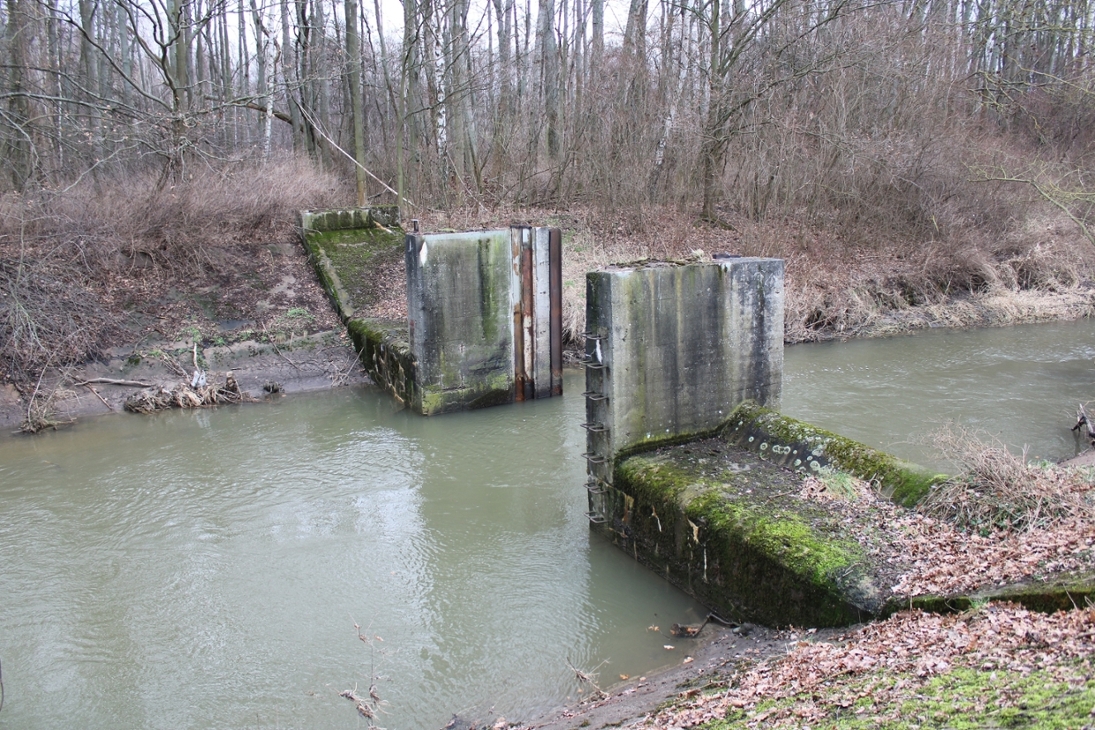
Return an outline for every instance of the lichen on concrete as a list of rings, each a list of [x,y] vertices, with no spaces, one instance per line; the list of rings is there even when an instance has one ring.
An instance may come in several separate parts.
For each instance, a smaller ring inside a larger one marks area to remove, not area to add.
[[[417,384],[421,391],[419,412],[428,415],[492,406],[512,402],[514,397],[513,317],[511,307],[511,254],[509,229],[457,234],[409,235],[404,250],[408,281],[408,309],[410,324],[410,344],[417,366]]]

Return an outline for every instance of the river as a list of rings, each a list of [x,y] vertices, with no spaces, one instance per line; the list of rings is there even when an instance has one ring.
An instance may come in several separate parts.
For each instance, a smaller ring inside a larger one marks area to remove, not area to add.
[[[684,647],[666,650],[668,624],[699,621],[703,609],[588,530],[583,483],[582,376],[568,373],[564,398],[428,419],[395,410],[389,398],[370,389],[350,389],[251,406],[90,420],[59,432],[0,440],[0,651],[5,692],[0,728],[359,728],[365,723],[337,692],[355,687],[364,696],[374,680],[386,712],[377,723],[390,729],[439,728],[452,717],[525,719],[581,695],[570,665],[599,673],[603,684],[684,660]],[[1070,428],[1077,401],[1095,391],[1095,340],[1091,321],[994,330],[924,332],[910,337],[787,348],[783,410],[908,458],[937,463],[921,437],[947,420],[993,432],[1014,447],[1056,459],[1076,451]]]

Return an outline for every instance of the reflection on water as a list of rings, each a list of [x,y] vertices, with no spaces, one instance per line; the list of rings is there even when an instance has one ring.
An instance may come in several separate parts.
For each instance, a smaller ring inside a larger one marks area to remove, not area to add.
[[[345,391],[241,408],[103,419],[43,437],[0,441],[0,650],[6,693],[0,727],[39,728],[72,727],[362,727],[355,709],[336,693],[356,685],[364,695],[374,674],[388,713],[379,724],[389,728],[439,728],[455,713],[474,718],[498,713],[517,720],[579,696],[567,660],[589,669],[608,659],[601,676],[636,675],[681,658],[648,625],[696,621],[703,610],[617,549],[589,535],[583,481],[580,378],[569,376],[566,398],[431,419],[394,411],[388,397],[369,391]],[[371,643],[358,641],[355,622]]]
[[[924,443],[925,437],[949,421],[997,437],[1017,454],[1027,447],[1030,458],[1062,459],[1077,454],[1077,441],[1072,432],[1078,402],[1095,401],[1095,321],[1085,321],[970,330],[932,330],[896,338],[792,346],[785,350],[785,372],[782,409],[785,413],[921,463],[948,468]]]
[[[636,675],[684,657],[647,626],[697,622],[704,611],[617,549],[590,536],[584,512],[581,377],[570,373],[564,398],[429,419],[395,411],[388,397],[369,390],[342,391],[246,407],[93,420],[58,433],[0,441],[0,650],[6,694],[0,728],[363,727],[363,721],[337,692],[356,685],[362,695],[375,675],[388,712],[379,723],[390,728],[440,728],[454,712],[473,719],[498,713],[517,720],[578,696],[567,661],[589,670],[606,660],[601,676]],[[1034,455],[1065,457],[1075,450],[1070,428],[1076,403],[1095,393],[1095,345],[1091,322],[992,330],[931,332],[885,340],[791,347],[787,351],[783,409],[790,414],[927,464],[935,458],[914,441],[947,419],[991,432]],[[355,622],[369,643],[358,641]]]

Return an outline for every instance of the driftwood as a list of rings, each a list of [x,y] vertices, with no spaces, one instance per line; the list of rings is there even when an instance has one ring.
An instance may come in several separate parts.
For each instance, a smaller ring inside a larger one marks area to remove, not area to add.
[[[233,374],[227,373],[224,385],[205,385],[194,387],[187,383],[181,383],[169,390],[163,387],[146,389],[133,394],[125,402],[125,410],[137,413],[149,414],[174,407],[183,408],[192,408],[244,402],[254,400],[246,393],[241,391]]]
[[[1071,430],[1078,433],[1081,427],[1085,427],[1087,437],[1090,444],[1095,448],[1095,426],[1087,415],[1083,403],[1078,406],[1077,421]]]
[[[675,623],[670,627],[670,633],[676,637],[693,638],[699,635],[703,628],[712,620],[725,626],[735,629],[739,628],[739,625],[721,618],[713,613],[709,613],[703,622],[698,625],[682,625]]]

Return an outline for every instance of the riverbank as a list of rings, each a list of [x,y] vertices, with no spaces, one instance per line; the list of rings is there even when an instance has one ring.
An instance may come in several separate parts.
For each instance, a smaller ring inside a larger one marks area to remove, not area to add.
[[[109,190],[94,202],[76,197],[5,203],[0,229],[0,335],[0,429],[55,422],[115,409],[125,386],[105,385],[93,394],[83,383],[98,378],[124,379],[132,360],[151,371],[131,374],[168,383],[193,370],[192,351],[218,351],[218,369],[242,374],[251,389],[275,381],[293,391],[362,381],[359,373],[345,365],[355,357],[300,242],[297,211],[333,205],[341,197],[331,180],[293,162],[206,180],[195,180],[153,194],[153,213],[135,205],[133,189]],[[559,226],[564,233],[564,335],[573,343],[584,329],[585,272],[616,262],[644,259],[705,260],[718,253],[782,257],[786,262],[785,342],[791,343],[890,335],[926,328],[1006,325],[1087,317],[1095,311],[1095,254],[1068,220],[1047,211],[1043,219],[1019,221],[1002,237],[955,245],[943,240],[868,240],[820,223],[783,219],[756,221],[728,213],[718,225],[699,220],[694,212],[665,207],[609,218],[594,209],[473,209],[417,213],[421,230],[476,229],[522,224]],[[384,260],[368,283],[370,304],[363,316],[398,318],[407,316],[402,262]],[[303,345],[323,350],[304,367],[280,351]],[[77,207],[82,201],[88,215],[77,224]]]
[[[532,724],[511,727],[533,730],[622,727],[653,730],[699,727],[722,730],[768,727],[846,729],[861,728],[985,727],[1090,728],[1095,721],[1095,641],[1090,630],[1095,614],[1091,607],[1049,615],[1033,613],[1008,604],[990,604],[963,614],[946,616],[909,612],[841,633],[790,632],[771,638],[783,648],[765,656],[761,650],[742,650],[739,642],[723,637],[710,644],[713,655],[668,672],[658,681],[665,699],[656,706],[635,685],[619,689],[607,699],[562,711]]]

